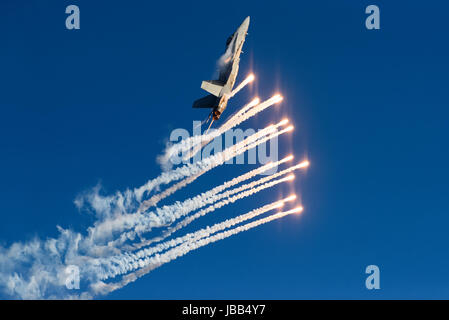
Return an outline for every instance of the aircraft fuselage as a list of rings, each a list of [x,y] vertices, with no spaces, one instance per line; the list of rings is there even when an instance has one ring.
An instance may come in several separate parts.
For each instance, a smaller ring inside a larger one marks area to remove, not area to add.
[[[226,108],[234,86],[238,73],[239,68],[240,56],[247,33],[249,27],[250,17],[247,17],[235,32],[228,39],[226,43],[226,49],[225,53],[220,60],[220,68],[218,80],[203,81],[201,87],[203,89],[210,93],[210,95],[197,100],[193,104],[193,108],[212,108],[212,118],[217,121]]]

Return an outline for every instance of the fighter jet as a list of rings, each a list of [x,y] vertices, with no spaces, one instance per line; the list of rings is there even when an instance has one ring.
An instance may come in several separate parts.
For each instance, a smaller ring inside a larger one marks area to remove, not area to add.
[[[226,40],[226,50],[221,59],[221,63],[218,80],[202,81],[201,88],[210,93],[209,95],[197,100],[193,104],[193,108],[212,108],[211,116],[213,120],[218,120],[227,106],[228,100],[234,86],[238,72],[239,67],[240,55],[242,51],[242,47],[249,27],[250,17],[248,16],[234,33]]]

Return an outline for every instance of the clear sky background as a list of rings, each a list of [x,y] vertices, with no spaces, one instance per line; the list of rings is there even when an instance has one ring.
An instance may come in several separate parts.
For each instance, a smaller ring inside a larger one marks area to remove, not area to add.
[[[204,247],[157,269],[136,282],[105,297],[116,299],[196,299],[411,298],[449,298],[449,215],[448,86],[449,82],[447,5],[445,1],[210,1],[29,1],[0,1],[0,241],[3,246],[37,237],[57,237],[56,225],[82,231],[93,222],[93,217],[77,211],[73,201],[77,195],[101,182],[106,194],[139,186],[161,173],[155,160],[173,128],[191,129],[193,120],[203,120],[208,111],[191,109],[191,102],[205,94],[200,88],[201,81],[212,78],[217,58],[223,53],[226,39],[249,14],[251,23],[241,59],[239,81],[252,71],[256,74],[257,81],[229,102],[227,115],[256,95],[266,99],[279,90],[286,98],[281,106],[263,112],[242,127],[261,128],[288,115],[297,128],[290,136],[281,138],[280,157],[293,152],[298,160],[307,157],[312,163],[307,173],[298,173],[294,185],[270,190],[220,210],[194,224],[196,228],[240,214],[297,191],[305,208],[303,215],[286,218]],[[233,165],[215,169],[170,199],[182,200],[255,167],[251,165]],[[65,7],[71,3],[81,7],[81,30],[70,31],[65,28]],[[381,31],[365,29],[365,7],[371,3],[381,7]],[[371,264],[379,265],[381,291],[365,289],[365,267]]]

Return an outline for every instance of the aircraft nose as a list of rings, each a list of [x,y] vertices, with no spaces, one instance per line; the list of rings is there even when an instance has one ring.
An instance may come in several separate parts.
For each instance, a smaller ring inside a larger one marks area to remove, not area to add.
[[[246,18],[243,23],[245,26],[249,26],[250,20],[250,16],[246,17]]]
[[[240,30],[244,31],[242,30],[247,30],[249,28],[250,18],[249,16],[246,18],[245,19],[239,28],[239,32]]]

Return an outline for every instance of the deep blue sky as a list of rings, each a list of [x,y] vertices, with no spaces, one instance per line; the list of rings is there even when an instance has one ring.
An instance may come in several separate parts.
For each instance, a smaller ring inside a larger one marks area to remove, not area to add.
[[[0,241],[4,245],[38,236],[44,238],[57,235],[56,225],[82,230],[92,222],[90,217],[77,211],[73,203],[76,195],[100,182],[108,193],[140,185],[161,172],[155,160],[172,128],[191,128],[193,120],[203,120],[205,110],[191,110],[191,102],[205,93],[199,88],[201,81],[212,77],[216,60],[223,51],[226,39],[248,14],[252,18],[240,66],[240,80],[252,70],[258,80],[229,103],[230,111],[257,94],[266,99],[279,89],[286,97],[282,106],[259,115],[243,127],[260,128],[287,115],[297,126],[291,138],[283,138],[279,156],[294,152],[298,159],[307,156],[313,164],[306,174],[299,174],[295,186],[306,210],[301,217],[289,217],[205,247],[160,268],[136,282],[106,297],[115,299],[246,298],[290,299],[307,298],[449,298],[449,207],[448,94],[449,74],[447,28],[448,3],[441,1],[420,2],[402,1],[185,1],[178,3],[171,1],[23,1],[3,0],[0,4]],[[261,193],[238,204],[220,210],[197,226],[240,214],[291,192],[289,187]],[[181,200],[252,168],[244,165],[215,169],[173,198]],[[381,290],[375,292],[365,289],[365,266],[376,263],[381,269]],[[368,31],[365,27],[365,6],[376,3],[381,9],[381,31]],[[77,3],[81,11],[81,31],[65,30],[65,6]]]

